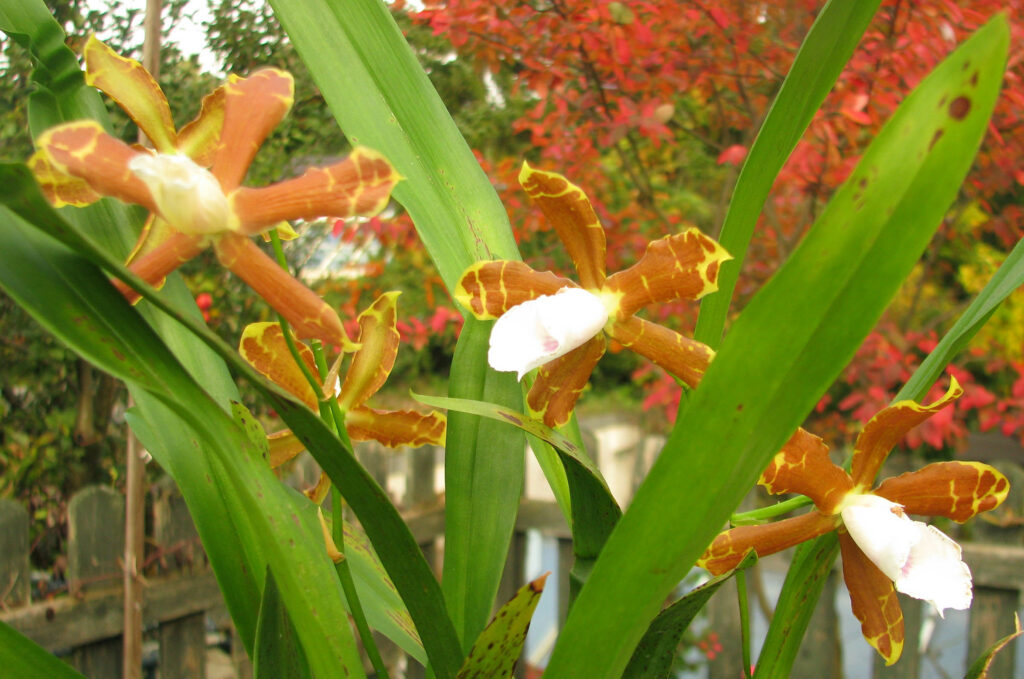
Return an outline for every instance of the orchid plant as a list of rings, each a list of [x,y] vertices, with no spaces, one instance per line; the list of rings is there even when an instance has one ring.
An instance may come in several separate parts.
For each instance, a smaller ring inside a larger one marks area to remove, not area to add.
[[[572,604],[545,672],[550,677],[668,676],[676,643],[705,597],[760,556],[802,543],[756,667],[756,677],[787,677],[821,580],[840,550],[853,608],[868,641],[889,664],[899,657],[906,637],[896,591],[959,610],[971,604],[971,575],[954,540],[909,514],[962,521],[996,507],[1009,493],[1007,478],[986,464],[942,461],[874,485],[883,461],[905,434],[961,395],[957,382],[934,404],[918,403],[1005,296],[1024,281],[1024,250],[1019,246],[913,376],[897,401],[877,414],[857,440],[849,471],[831,462],[825,443],[799,427],[908,277],[963,181],[997,98],[1009,39],[1005,19],[994,18],[913,90],[781,269],[723,331],[751,235],[772,183],[872,18],[878,2],[834,0],[823,7],[745,160],[718,240],[692,228],[654,240],[633,267],[607,275],[605,232],[583,188],[554,171],[523,165],[519,182],[556,232],[576,268],[577,282],[520,262],[506,212],[381,1],[350,0],[342,13],[327,0],[271,0],[275,11],[355,149],[342,161],[257,189],[243,184],[258,147],[293,105],[292,77],[272,67],[229,80],[206,98],[197,120],[175,131],[166,98],[146,70],[92,38],[84,45],[84,74],[61,36],[61,29],[38,0],[10,0],[20,11],[0,10],[0,28],[24,42],[38,63],[34,118],[51,124],[35,131],[37,153],[27,162],[0,165],[0,286],[47,328],[89,360],[125,381],[137,401],[128,419],[159,465],[175,478],[191,511],[242,642],[264,676],[286,666],[305,676],[366,676],[360,650],[366,651],[378,676],[388,676],[372,632],[383,633],[440,679],[510,676],[545,578],[527,584],[509,603],[495,601],[520,501],[526,432],[573,534]],[[450,412],[382,411],[369,405],[392,371],[398,346],[397,292],[382,293],[356,320],[360,334],[350,339],[339,314],[250,238],[263,233],[278,247],[292,220],[376,214],[394,198],[408,212],[451,294],[467,312],[443,402]],[[629,507],[622,511],[578,437],[574,409],[610,339],[648,358],[689,387],[672,434]],[[446,446],[444,576],[439,583],[402,516],[354,455],[351,439]],[[250,325],[232,346],[207,329],[175,269],[207,248],[278,313],[277,321]],[[773,493],[801,494],[813,508],[794,518],[718,531],[757,481]],[[73,677],[73,671],[0,624],[0,661],[11,670]],[[640,316],[649,304],[701,299],[701,314],[692,339]],[[305,448],[325,472],[306,496],[285,489],[273,471]],[[119,104],[147,136],[153,148],[124,143],[107,133],[95,87]],[[232,374],[251,383],[288,427],[270,435],[241,406]],[[721,577],[662,610],[682,579],[696,564]],[[123,203],[142,206],[150,215],[141,225]],[[123,244],[127,263],[97,241]],[[329,526],[319,507],[329,492],[333,517]]]

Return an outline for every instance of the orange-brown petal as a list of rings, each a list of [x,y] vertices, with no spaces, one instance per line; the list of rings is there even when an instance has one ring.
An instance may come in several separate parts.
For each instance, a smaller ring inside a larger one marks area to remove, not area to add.
[[[644,356],[693,388],[697,386],[715,354],[708,346],[673,331],[663,326],[633,316],[622,320],[612,322],[608,327],[609,335],[626,347]]]
[[[875,494],[902,505],[907,513],[930,516],[944,516],[961,523],[979,513],[996,508],[1005,500],[1009,491],[1009,482],[1001,472],[986,464],[975,462],[948,461],[930,464],[918,470],[887,479],[875,490]]]
[[[379,411],[361,405],[347,412],[345,424],[349,436],[354,440],[374,440],[388,447],[434,445],[445,445],[446,419],[444,415],[435,411],[426,414],[410,410],[390,411]]]
[[[695,228],[691,228],[679,234],[664,237],[650,243],[645,253],[635,265],[608,278],[605,289],[620,296],[617,317],[622,320],[650,303],[686,299],[695,300],[718,289],[717,281],[720,264],[731,258],[721,245]]]
[[[542,366],[539,370],[537,378],[527,396],[527,403],[530,413],[536,417],[540,417],[547,426],[556,427],[565,424],[571,417],[573,409],[593,370],[606,349],[606,340],[603,332],[561,357]]]
[[[557,276],[550,272],[539,272],[520,261],[501,260],[478,262],[469,267],[463,274],[456,289],[454,298],[480,320],[491,320],[499,317],[514,306],[544,295],[550,295],[567,286],[576,286],[571,280]]]
[[[854,483],[865,488],[873,486],[875,478],[889,453],[904,437],[908,432],[957,399],[963,392],[956,379],[951,376],[951,383],[946,395],[929,405],[923,405],[907,400],[892,404],[875,415],[865,426],[855,443],[851,471]]]
[[[360,346],[354,354],[338,398],[339,405],[346,411],[362,404],[384,384],[394,364],[400,341],[400,335],[396,327],[397,303],[398,292],[389,292],[378,297],[373,304],[359,315],[360,334],[357,340]]]
[[[268,439],[270,460],[270,467],[275,468],[292,459],[305,450],[305,446],[299,438],[290,430],[284,430],[268,435]]]
[[[178,133],[177,150],[186,155],[199,165],[207,168],[211,166],[218,149],[224,122],[226,93],[225,86],[221,86],[203,98],[200,111],[196,118],[184,126]]]
[[[697,562],[698,566],[704,568],[714,575],[719,575],[736,567],[749,550],[753,549],[759,557],[770,555],[829,532],[837,527],[838,519],[813,510],[799,516],[760,525],[740,526],[728,530],[718,535]]]
[[[128,268],[138,276],[154,287],[161,287],[166,276],[201,252],[204,246],[202,236],[171,232],[163,242],[145,254],[132,260]],[[137,293],[117,279],[114,284],[130,302],[135,302],[140,297]]]
[[[318,399],[316,394],[290,352],[281,325],[273,322],[259,322],[246,326],[240,339],[239,352],[255,369],[291,394],[297,397],[313,410],[318,408]],[[304,344],[295,342],[296,347],[302,360],[311,374],[316,376],[317,370],[312,351]]]
[[[86,82],[106,93],[122,108],[151,141],[155,149],[161,153],[173,153],[176,146],[176,135],[168,101],[155,79],[139,62],[119,55],[91,34],[84,49]]]
[[[337,313],[310,289],[289,274],[247,237],[226,232],[216,243],[215,250],[221,263],[241,278],[291,324],[293,330],[300,339],[319,339],[328,345],[347,347],[353,346],[345,333]]]
[[[91,204],[102,198],[101,194],[92,189],[85,180],[65,173],[54,167],[43,152],[37,151],[26,163],[38,182],[43,193],[52,204],[57,207],[68,205],[79,207]]]
[[[151,211],[157,210],[148,187],[129,168],[130,160],[144,151],[135,149],[107,134],[99,124],[91,120],[82,120],[56,126],[42,133],[36,141],[38,148],[45,156],[54,170],[83,179],[98,194],[117,198],[123,201],[141,205]]]
[[[289,111],[294,99],[294,83],[290,74],[281,70],[269,68],[261,70],[246,78],[231,79],[224,87],[225,98],[223,128],[211,170],[218,179],[225,194],[229,193],[240,185],[254,157],[265,139]]]
[[[844,530],[839,535],[845,581],[850,594],[853,613],[861,623],[863,635],[868,643],[879,653],[888,665],[895,663],[901,655],[904,642],[904,626],[902,613],[893,583],[868,558]]]
[[[826,514],[833,514],[838,503],[853,487],[852,479],[845,471],[830,460],[827,446],[820,437],[815,436],[800,427],[776,455],[762,474],[759,482],[772,494],[796,493],[805,495],[813,500],[819,511]]]
[[[520,183],[526,192],[542,210],[546,219],[556,231],[573,261],[583,288],[594,290],[600,289],[604,285],[606,268],[606,239],[604,230],[586,194],[578,187],[559,174],[534,169],[524,162],[519,177]]]
[[[243,231],[252,235],[284,220],[299,219],[310,220],[321,217],[345,218],[355,215],[374,215],[387,205],[391,191],[401,177],[380,153],[362,148],[352,152],[345,160],[325,168],[311,168],[300,177],[256,189],[241,187],[231,194],[230,199],[234,211],[241,222]]]

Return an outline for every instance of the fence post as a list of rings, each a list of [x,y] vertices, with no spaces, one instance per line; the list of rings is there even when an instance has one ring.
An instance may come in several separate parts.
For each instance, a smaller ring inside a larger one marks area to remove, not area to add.
[[[0,499],[0,609],[17,607],[28,604],[30,599],[29,542],[29,518],[27,510],[18,502],[7,499]]]
[[[169,552],[160,556],[161,570],[189,573],[195,571],[198,534],[180,492],[168,476],[153,486],[153,538],[159,550]],[[205,612],[199,612],[159,624],[160,679],[206,679],[206,664]]]
[[[122,570],[119,560],[124,551],[124,499],[111,488],[104,486],[90,486],[81,490],[70,499],[68,511],[69,536],[68,553],[68,580],[72,596],[78,596],[86,590],[100,584],[109,585],[120,582]],[[72,655],[72,663],[79,671],[92,679],[119,679],[122,675],[122,639],[118,636],[76,648]]]

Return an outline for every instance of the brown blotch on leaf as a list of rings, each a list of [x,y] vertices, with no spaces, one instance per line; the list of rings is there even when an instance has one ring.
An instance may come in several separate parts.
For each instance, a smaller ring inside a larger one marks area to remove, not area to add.
[[[521,419],[513,415],[513,414],[502,411],[498,411],[499,415],[510,422],[520,427],[523,423]]]
[[[979,78],[979,72],[976,70],[972,75],[970,82],[971,86],[977,86]]]
[[[929,151],[931,151],[934,146],[937,142],[944,134],[944,130],[940,128],[936,130],[929,144]]]
[[[949,115],[957,120],[963,120],[967,115],[971,108],[971,100],[967,97],[962,95],[955,98],[949,105]]]

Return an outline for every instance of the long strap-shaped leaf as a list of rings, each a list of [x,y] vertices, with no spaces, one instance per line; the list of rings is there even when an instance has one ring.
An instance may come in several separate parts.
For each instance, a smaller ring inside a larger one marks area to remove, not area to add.
[[[844,367],[913,267],[960,186],[979,145],[999,91],[1010,32],[1002,16],[978,32],[917,87],[885,127],[791,258],[740,315],[677,425],[661,455],[609,539],[561,634],[547,670],[552,676],[617,677],[665,597],[696,560],[767,463]]]
[[[881,0],[830,0],[822,9],[803,42],[791,69],[777,95],[741,169],[719,237],[720,242],[735,259],[722,264],[718,280],[719,292],[702,299],[695,338],[715,348],[720,344],[725,321],[732,297],[758,217],[775,179],[855,49],[879,5]]]
[[[454,676],[461,662],[462,653],[448,617],[440,589],[410,532],[386,494],[356,460],[351,451],[307,408],[264,379],[229,346],[202,324],[169,304],[113,258],[77,233],[48,206],[23,165],[0,166],[0,202],[41,230],[63,241],[124,280],[160,309],[175,318],[231,364],[234,370],[251,381],[305,444],[319,464],[335,481],[359,518],[413,618],[437,676]],[[123,373],[123,367],[110,356],[110,349],[97,338],[98,346],[73,345],[79,352],[102,351],[109,364],[105,368],[152,391],[156,395],[179,392],[158,380],[150,384],[142,381],[147,374]],[[93,315],[102,318],[121,309],[114,301],[91,307],[82,317],[83,322]],[[282,593],[288,601],[293,601],[288,579],[274,568]],[[0,220],[0,224],[12,231],[8,237],[16,238],[20,222],[12,214],[10,219]],[[144,339],[136,318],[125,321],[136,337]],[[48,308],[55,303],[51,301],[34,308],[37,315],[60,310]],[[241,502],[248,501],[255,490],[237,487]],[[97,271],[92,276],[104,286],[104,295],[113,290]],[[69,251],[66,256],[78,267],[89,266]],[[321,611],[320,625],[325,624],[320,605],[309,601],[309,612]],[[108,323],[104,330],[119,338],[117,323]],[[303,621],[290,606],[297,629],[303,634]],[[201,397],[188,407],[204,412]],[[163,345],[151,342],[151,351],[160,352]],[[316,671],[316,659],[307,647],[310,662]],[[188,420],[194,413],[187,411],[177,413]],[[49,325],[51,331],[61,331],[60,323]],[[167,402],[168,407],[183,407],[177,402]],[[324,576],[324,582],[337,582],[333,577]],[[196,390],[185,381],[182,388]],[[23,282],[24,273],[12,280]],[[272,496],[276,490],[260,491]],[[260,535],[273,533],[264,529]]]

